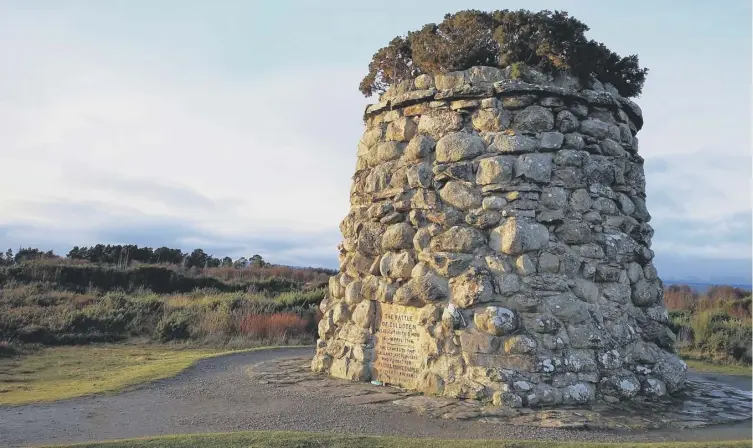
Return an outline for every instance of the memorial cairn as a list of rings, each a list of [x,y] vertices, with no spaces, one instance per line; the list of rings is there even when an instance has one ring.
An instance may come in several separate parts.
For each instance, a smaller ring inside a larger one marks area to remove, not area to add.
[[[365,113],[366,129],[359,144],[350,197],[351,209],[341,224],[340,271],[329,282],[312,369],[336,377],[360,381],[374,381],[440,396],[483,400],[510,407],[572,405],[662,396],[683,389],[688,366],[673,353],[674,338],[663,302],[663,285],[652,262],[650,215],[646,208],[644,167],[636,136],[643,123],[641,109],[611,86],[593,79],[588,85],[563,72],[552,75],[519,65],[505,68],[477,66],[462,71],[420,76],[393,85]]]

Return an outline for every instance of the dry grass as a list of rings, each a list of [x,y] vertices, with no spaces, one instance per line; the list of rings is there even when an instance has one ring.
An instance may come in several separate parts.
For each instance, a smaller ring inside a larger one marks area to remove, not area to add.
[[[665,305],[668,310],[690,310],[694,309],[696,302],[698,298],[698,294],[693,291],[689,288],[683,288],[674,286],[669,288],[665,289],[664,298]]]
[[[219,292],[213,289],[197,289],[189,293],[159,294],[143,290],[136,290],[130,293],[117,291],[104,293],[93,291],[80,293],[58,289],[56,284],[39,282],[27,284],[10,282],[0,287],[0,339],[18,343],[37,343],[52,345],[93,342],[109,342],[135,337],[146,337],[161,341],[186,340],[224,345],[232,339],[236,347],[244,341],[254,346],[262,344],[289,344],[297,342],[312,343],[316,332],[315,320],[318,303],[324,295],[324,289],[287,291],[276,293]],[[266,314],[284,314],[273,318],[249,317]],[[267,335],[257,341],[252,340],[256,334]]]
[[[689,287],[674,285],[666,288],[664,298],[666,306],[670,311],[671,324],[677,336],[677,347],[684,357],[728,366],[732,368],[750,369],[752,345],[751,340],[753,329],[753,320],[751,316],[751,292],[728,286],[716,286],[701,294],[694,291]]]
[[[305,334],[309,324],[308,320],[294,313],[276,313],[272,314],[255,314],[247,315],[241,319],[239,327],[239,333],[261,339],[278,338],[285,339],[289,337],[297,337]]]
[[[665,305],[668,310],[688,310],[696,312],[719,308],[721,304],[728,303],[737,303],[738,308],[735,312],[740,314],[742,318],[747,311],[747,316],[750,317],[750,309],[746,309],[738,301],[751,297],[751,292],[728,286],[714,286],[710,288],[704,293],[699,293],[686,285],[672,285],[664,289],[664,299]]]
[[[744,376],[748,377],[753,376],[753,371],[751,366],[727,364],[724,365],[714,364],[698,359],[694,359],[696,355],[691,352],[683,352],[683,358],[689,367],[700,372],[739,376]]]
[[[265,267],[249,267],[240,269],[228,267],[210,268],[203,270],[203,274],[216,277],[226,281],[240,281],[254,279],[261,279],[273,277],[278,277],[285,278],[304,283],[319,284],[327,283],[329,277],[332,273],[327,270],[311,268],[302,268],[283,266],[267,266]]]

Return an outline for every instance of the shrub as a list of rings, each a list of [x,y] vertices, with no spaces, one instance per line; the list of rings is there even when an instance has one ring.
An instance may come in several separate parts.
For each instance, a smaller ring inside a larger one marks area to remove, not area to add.
[[[693,310],[698,299],[698,294],[689,287],[685,285],[672,285],[664,289],[664,299],[665,305],[668,310]]]
[[[305,307],[318,304],[324,298],[325,292],[325,288],[308,291],[293,291],[280,294],[275,297],[275,302],[286,308]]]
[[[35,262],[0,268],[0,285],[43,283],[48,282],[54,284],[56,288],[66,291],[88,294],[91,290],[137,292],[141,290],[148,290],[158,294],[187,293],[197,290],[210,289],[222,292],[236,292],[245,291],[251,288],[256,292],[269,293],[278,293],[302,289],[302,282],[294,279],[276,276],[249,277],[240,281],[225,281],[216,277],[184,273],[167,266],[143,265],[127,269],[121,269],[105,265],[93,265],[43,264]],[[301,275],[308,280],[322,281],[322,273]],[[268,272],[274,272],[271,267]]]
[[[420,30],[396,37],[375,53],[369,65],[369,71],[360,84],[360,90],[366,96],[385,91],[389,86],[421,74],[432,74],[467,69],[475,65],[506,67],[520,62],[547,72],[566,71],[573,73],[584,82],[588,82],[591,76],[603,82],[611,83],[625,98],[640,95],[648,70],[639,67],[637,55],[621,57],[610,50],[603,44],[585,37],[588,26],[564,12],[541,11],[536,13],[527,10],[482,12],[477,10],[466,10],[444,16],[442,23],[424,25]]]
[[[191,336],[201,337],[214,336],[224,338],[230,337],[236,333],[236,327],[233,316],[227,307],[218,307],[217,309],[211,310],[203,310],[197,317],[197,321],[195,325],[195,330]]]
[[[191,314],[186,310],[179,310],[163,317],[158,323],[155,332],[156,338],[163,342],[175,340],[183,340],[187,339],[191,336],[189,328],[191,324],[192,318]]]
[[[43,326],[34,324],[29,324],[21,327],[16,330],[15,335],[20,342],[31,343],[54,344],[56,341],[55,333]]]
[[[253,336],[260,339],[282,339],[304,335],[308,326],[308,320],[295,313],[275,313],[273,314],[253,314],[245,316],[241,321],[240,326],[240,333]]]
[[[750,320],[743,320],[732,317],[722,308],[716,308],[698,312],[691,317],[690,322],[693,333],[694,344],[696,348],[709,355],[716,358],[727,359],[749,363],[751,362],[751,340],[753,336],[753,327]]]
[[[704,341],[708,340],[719,326],[719,324],[725,322],[729,317],[721,310],[715,309],[700,312],[694,315],[691,320],[691,326],[695,335],[696,341]]]
[[[2,358],[6,358],[11,357],[17,354],[17,350],[7,341],[0,341],[0,359]]]

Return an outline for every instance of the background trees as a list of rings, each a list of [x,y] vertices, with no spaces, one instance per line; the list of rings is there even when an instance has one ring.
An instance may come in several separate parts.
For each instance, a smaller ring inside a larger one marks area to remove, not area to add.
[[[185,253],[180,249],[163,246],[155,249],[148,247],[140,247],[136,245],[123,245],[97,244],[93,246],[75,246],[67,253],[66,258],[73,260],[81,260],[93,263],[126,267],[135,262],[145,264],[161,264],[178,265],[188,268],[196,268],[200,269],[221,267],[228,268],[236,268],[253,267],[262,268],[271,266],[261,255],[255,254],[249,258],[241,257],[235,261],[230,257],[215,257],[200,248],[195,249],[189,253]],[[9,248],[4,254],[0,252],[0,266],[7,266],[21,263],[25,261],[32,261],[59,258],[52,250],[46,251],[35,248],[22,248],[15,252]]]

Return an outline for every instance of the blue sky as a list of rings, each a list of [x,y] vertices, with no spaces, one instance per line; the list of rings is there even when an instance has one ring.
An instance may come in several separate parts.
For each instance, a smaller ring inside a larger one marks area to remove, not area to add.
[[[590,26],[589,35],[621,54],[638,54],[641,64],[651,69],[642,95],[638,100],[647,121],[639,136],[647,174],[648,206],[653,218],[658,269],[664,279],[751,282],[751,7],[748,1],[705,2],[697,1],[563,1],[367,2],[325,1],[33,1],[0,1],[0,152],[5,172],[0,178],[0,247],[35,246],[65,252],[72,246],[104,242],[203,248],[216,255],[245,256],[258,252],[273,262],[335,266],[340,221],[347,212],[349,188],[364,105],[374,100],[361,97],[357,87],[374,52],[394,37],[462,8],[564,9]]]

